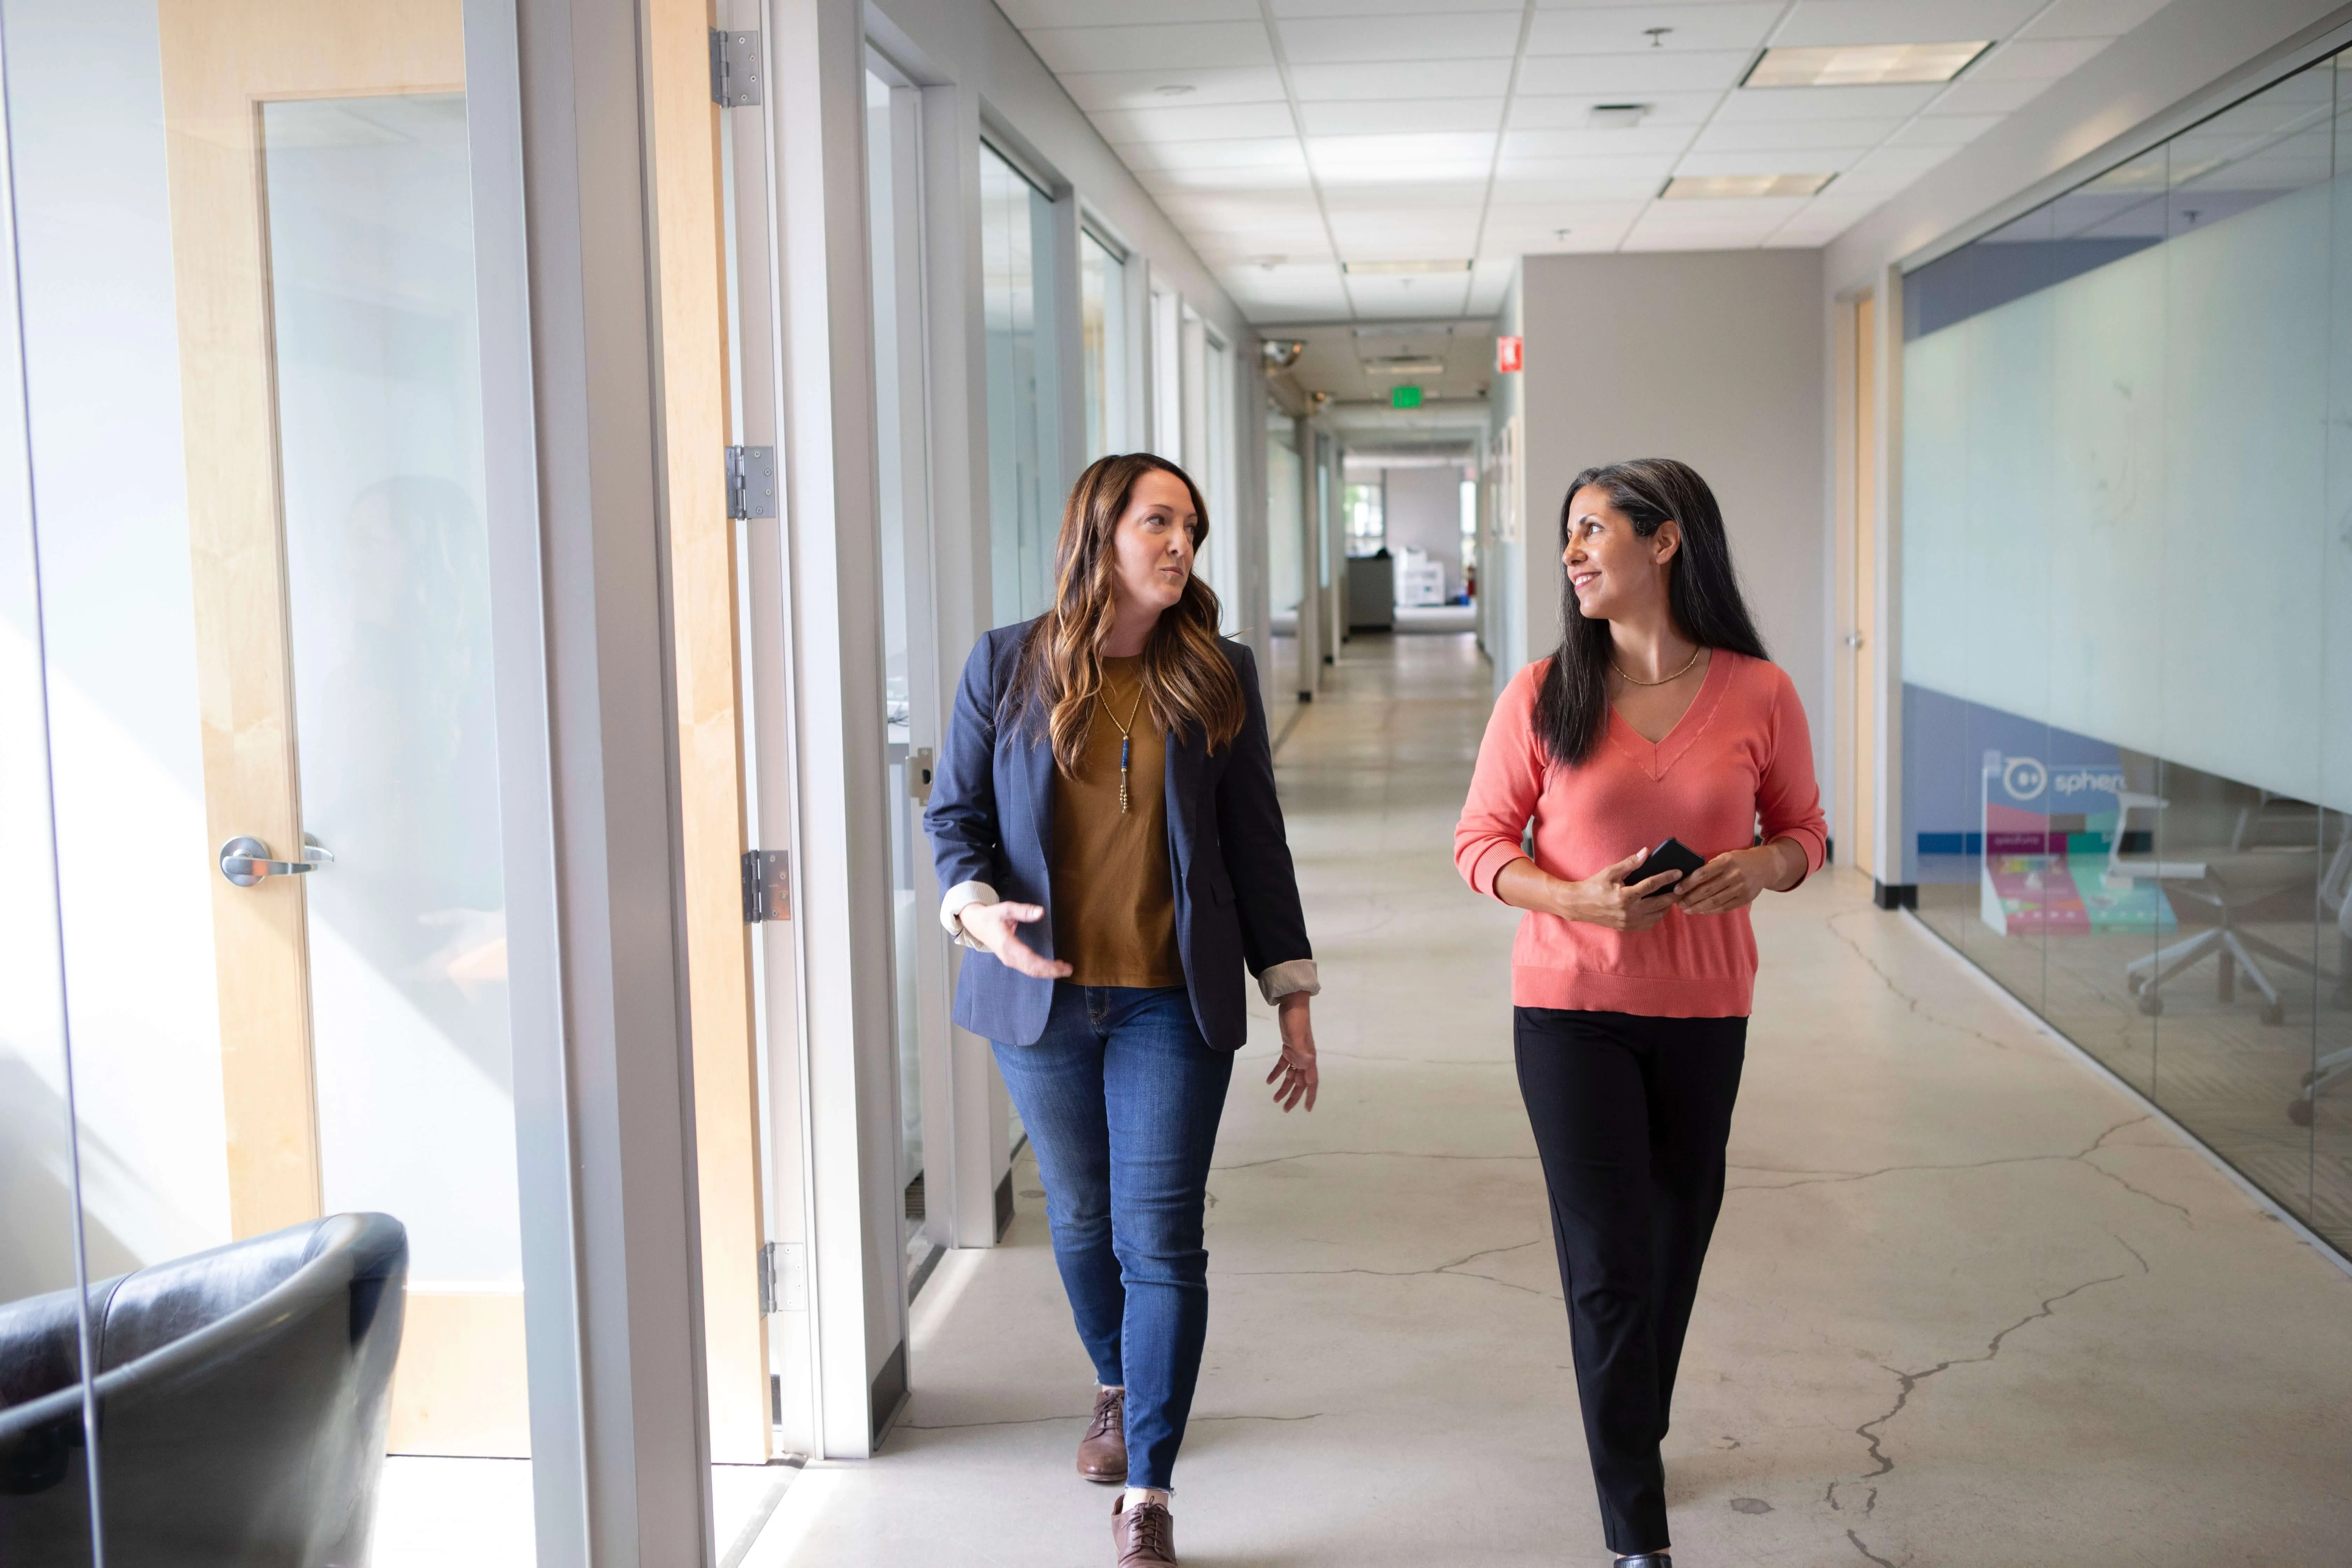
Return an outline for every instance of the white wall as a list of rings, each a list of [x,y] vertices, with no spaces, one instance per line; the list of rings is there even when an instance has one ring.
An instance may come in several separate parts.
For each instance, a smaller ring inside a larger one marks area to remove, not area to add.
[[[1397,555],[1408,548],[1423,550],[1432,561],[1444,566],[1446,594],[1459,594],[1463,580],[1461,556],[1461,489],[1464,469],[1456,464],[1390,468],[1384,470],[1384,519],[1387,547]]]
[[[202,800],[193,605],[157,34],[152,0],[89,0],[86,5],[12,8],[8,26],[11,148],[17,185],[36,493],[42,542],[67,949],[92,1270],[102,1275],[226,1241],[230,1218],[210,902],[212,867]],[[0,1055],[16,1057],[46,1094],[63,1087],[32,1067],[54,1056],[12,1050],[28,1030],[46,1030],[47,1000],[0,994]],[[0,1206],[14,1210],[61,1173],[26,1159],[0,1164]],[[16,1250],[21,1237],[0,1230],[0,1300],[23,1278],[50,1279],[53,1262]],[[31,717],[10,705],[1,744],[36,750]],[[0,633],[22,658],[32,630],[15,603]]]
[[[1525,545],[1506,562],[1517,641],[1496,650],[1497,680],[1554,649],[1559,637],[1559,515],[1570,480],[1585,466],[1645,457],[1673,457],[1693,465],[1721,502],[1736,567],[1769,650],[1791,678],[1805,705],[1824,777],[1832,700],[1822,649],[1829,592],[1821,573],[1828,513],[1820,253],[1795,249],[1525,258],[1518,289],[1527,369],[1514,379],[1524,418],[1526,493]]]

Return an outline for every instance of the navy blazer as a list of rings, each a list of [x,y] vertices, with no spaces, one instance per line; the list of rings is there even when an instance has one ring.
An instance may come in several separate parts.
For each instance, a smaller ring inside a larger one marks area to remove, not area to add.
[[[1164,782],[1177,941],[1192,1006],[1202,1035],[1212,1047],[1236,1051],[1246,1037],[1243,966],[1253,974],[1312,956],[1276,789],[1268,731],[1252,654],[1244,644],[1220,639],[1244,694],[1247,719],[1234,742],[1210,755],[1196,734],[1172,733],[1167,742]],[[924,818],[943,893],[969,881],[986,884],[1003,900],[1034,903],[1047,910],[1043,919],[1018,928],[1021,938],[1042,955],[1054,956],[1050,864],[1054,760],[1042,719],[999,723],[1000,706],[1013,677],[1028,622],[984,633],[967,661]],[[963,953],[953,1013],[957,1024],[992,1041],[1033,1045],[1045,1031],[1055,982],[1019,973],[975,947]]]

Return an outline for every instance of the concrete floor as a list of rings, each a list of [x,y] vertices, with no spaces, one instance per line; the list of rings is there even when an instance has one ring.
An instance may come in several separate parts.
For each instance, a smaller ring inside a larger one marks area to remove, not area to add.
[[[1678,1564],[2312,1564],[2352,1559],[2352,1281],[1907,920],[1871,910],[1859,879],[1833,872],[1759,910],[1763,963],[1725,1214],[1706,1273],[1666,1453]],[[1607,1563],[1581,1446],[1565,1324],[1538,1170],[1511,1069],[1507,949],[1516,915],[1469,894],[1450,867],[1451,831],[1486,710],[1486,671],[1465,637],[1352,642],[1336,683],[1294,728],[1277,760],[1326,990],[1316,1005],[1326,1080],[1318,1111],[1284,1117],[1263,1099],[1270,1047],[1254,1043],[1235,1077],[1212,1185],[1213,1323],[1199,1400],[1178,1478],[1178,1546],[1195,1567]],[[1007,1246],[950,1256],[916,1304],[911,1405],[873,1462],[813,1466],[794,1481],[747,1563],[867,1568],[1107,1564],[1110,1496],[1071,1473],[1091,1387],[1052,1265],[1032,1165]]]

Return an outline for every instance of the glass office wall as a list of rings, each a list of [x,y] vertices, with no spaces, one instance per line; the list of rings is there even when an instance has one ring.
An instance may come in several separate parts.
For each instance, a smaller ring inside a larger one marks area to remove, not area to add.
[[[1010,624],[1040,614],[1050,599],[1055,543],[1064,493],[1054,342],[1052,201],[1004,158],[984,143],[980,150],[982,200],[981,227],[987,371],[992,600],[995,625]]]
[[[1233,355],[1225,343],[1204,331],[1203,354],[1202,471],[1194,476],[1208,508],[1211,531],[1199,569],[1221,597],[1221,629],[1229,637],[1240,633],[1242,604],[1240,531],[1234,478],[1233,387]]]
[[[1083,395],[1086,421],[1086,462],[1090,462],[1121,448],[1126,441],[1127,326],[1125,264],[1091,232],[1080,232],[1080,272]]]
[[[24,397],[0,635],[9,831],[49,823],[40,797],[53,781],[57,863],[15,844],[0,941],[22,972],[0,987],[1,1360],[47,1362],[38,1383],[0,1393],[0,1561],[67,1562],[92,1550],[86,1479],[95,1470],[108,1558],[166,1562],[180,1540],[278,1542],[291,1529],[321,1562],[415,1553],[452,1562],[529,1560],[534,1538],[528,1464],[479,1465],[454,1493],[392,1455],[521,1458],[530,1444],[499,788],[464,37],[456,8],[395,8],[364,20],[296,7],[14,3],[1,8]],[[40,1415],[78,1361],[68,1221],[76,1221],[99,1362],[102,1442],[88,1451],[78,1409]],[[70,1146],[58,1139],[68,1082],[76,1100]]]
[[[947,1226],[931,1224],[926,1166],[924,1057],[927,1034],[940,1034],[922,980],[936,923],[928,909],[930,880],[919,864],[929,852],[917,820],[937,742],[931,658],[933,625],[923,347],[922,238],[919,182],[921,93],[869,71],[866,77],[869,253],[873,321],[880,583],[885,665],[885,734],[893,946],[893,1025],[897,1048],[901,1238],[911,1294],[928,1276]]]
[[[1927,923],[2043,1016],[2141,1090],[2342,1251],[2352,1243],[2352,204],[2345,76],[2331,60],[2291,77],[1908,277],[1904,290],[1903,502],[1904,868]]]
[[[1269,601],[1273,631],[1277,635],[1297,636],[1298,611],[1304,596],[1308,543],[1302,507],[1301,463],[1296,421],[1271,404],[1266,411],[1266,503]]]

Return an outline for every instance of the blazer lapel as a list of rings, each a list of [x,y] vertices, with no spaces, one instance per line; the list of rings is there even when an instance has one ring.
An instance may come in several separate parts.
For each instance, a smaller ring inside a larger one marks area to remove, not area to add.
[[[1199,795],[1204,775],[1204,759],[1195,739],[1187,730],[1170,732],[1165,749],[1164,791],[1170,838],[1179,880],[1191,868],[1199,816]]]

